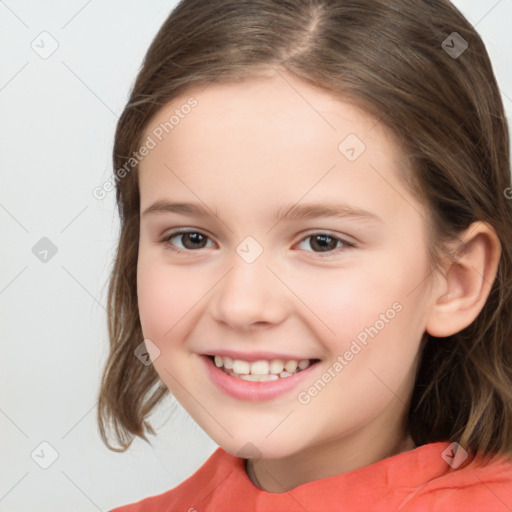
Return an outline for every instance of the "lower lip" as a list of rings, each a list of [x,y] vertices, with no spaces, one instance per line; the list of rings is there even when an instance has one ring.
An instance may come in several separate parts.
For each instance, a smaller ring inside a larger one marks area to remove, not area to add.
[[[270,400],[293,389],[302,383],[307,379],[311,372],[318,364],[314,363],[307,368],[289,377],[277,379],[273,381],[257,382],[253,382],[228,375],[224,371],[217,367],[211,359],[207,356],[200,356],[206,366],[207,371],[213,383],[219,388],[227,394],[235,398],[250,401],[259,401]]]

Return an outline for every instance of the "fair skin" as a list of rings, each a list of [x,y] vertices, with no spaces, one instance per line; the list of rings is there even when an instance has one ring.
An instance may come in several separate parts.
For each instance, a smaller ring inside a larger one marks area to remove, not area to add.
[[[137,282],[140,317],[143,333],[161,350],[153,365],[171,392],[214,441],[234,456],[249,443],[260,453],[253,466],[258,483],[265,491],[281,493],[315,480],[351,471],[415,447],[403,428],[416,373],[423,333],[446,336],[467,327],[483,307],[496,271],[500,245],[491,227],[479,222],[459,237],[468,247],[457,263],[446,263],[445,273],[432,273],[427,256],[426,210],[398,178],[397,167],[403,164],[403,154],[389,132],[363,111],[287,74],[269,74],[264,77],[191,89],[158,112],[148,125],[144,139],[193,95],[199,103],[140,163],[141,220]],[[221,349],[243,352],[279,352],[318,360],[301,386],[268,400],[253,401],[232,397],[217,387],[204,370],[203,357]],[[306,405],[296,397],[319,380],[365,328],[371,326],[397,302],[402,308]],[[343,204],[349,208],[370,212],[374,217],[273,218],[276,210],[313,204]],[[211,214],[164,212],[142,213],[153,204],[162,200],[204,206]],[[337,148],[348,134],[356,134],[367,148],[355,161],[349,161]],[[239,243],[250,235],[264,251],[250,264],[235,252]],[[164,243],[159,240],[181,227],[204,236],[176,236]],[[321,235],[334,237],[334,248],[325,253],[318,249]]]

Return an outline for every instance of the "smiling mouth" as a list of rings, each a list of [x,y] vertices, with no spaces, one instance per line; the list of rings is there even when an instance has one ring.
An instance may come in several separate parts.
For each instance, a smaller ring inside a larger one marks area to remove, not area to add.
[[[253,382],[264,382],[283,379],[290,377],[306,369],[312,365],[317,363],[320,359],[284,360],[280,359],[266,360],[259,360],[251,362],[232,358],[224,356],[214,355],[216,356],[208,356],[215,366],[228,375],[240,379]]]

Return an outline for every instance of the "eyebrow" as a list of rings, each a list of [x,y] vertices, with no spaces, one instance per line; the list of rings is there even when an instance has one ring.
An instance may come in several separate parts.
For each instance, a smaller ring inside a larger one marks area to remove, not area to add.
[[[345,218],[362,221],[366,221],[383,222],[379,216],[371,212],[345,204],[331,203],[314,203],[316,204],[292,205],[284,206],[274,212],[274,220],[285,220],[310,219],[322,217]],[[174,213],[199,217],[211,217],[214,212],[199,204],[176,202],[172,202],[160,200],[145,209],[142,215],[153,214],[157,214]]]

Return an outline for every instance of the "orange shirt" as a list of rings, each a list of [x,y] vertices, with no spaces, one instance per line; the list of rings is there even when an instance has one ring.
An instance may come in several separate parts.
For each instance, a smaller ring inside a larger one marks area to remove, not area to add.
[[[230,512],[235,511],[254,512],[333,512],[337,511],[364,512],[510,512],[512,508],[512,460],[502,457],[484,467],[474,460],[454,469],[443,459],[442,454],[451,442],[437,442],[427,444],[346,473],[307,483],[281,494],[262,491],[252,483],[245,470],[245,459],[235,457],[219,447],[192,476],[176,487],[162,494],[144,499],[136,503],[117,508],[110,512]]]

